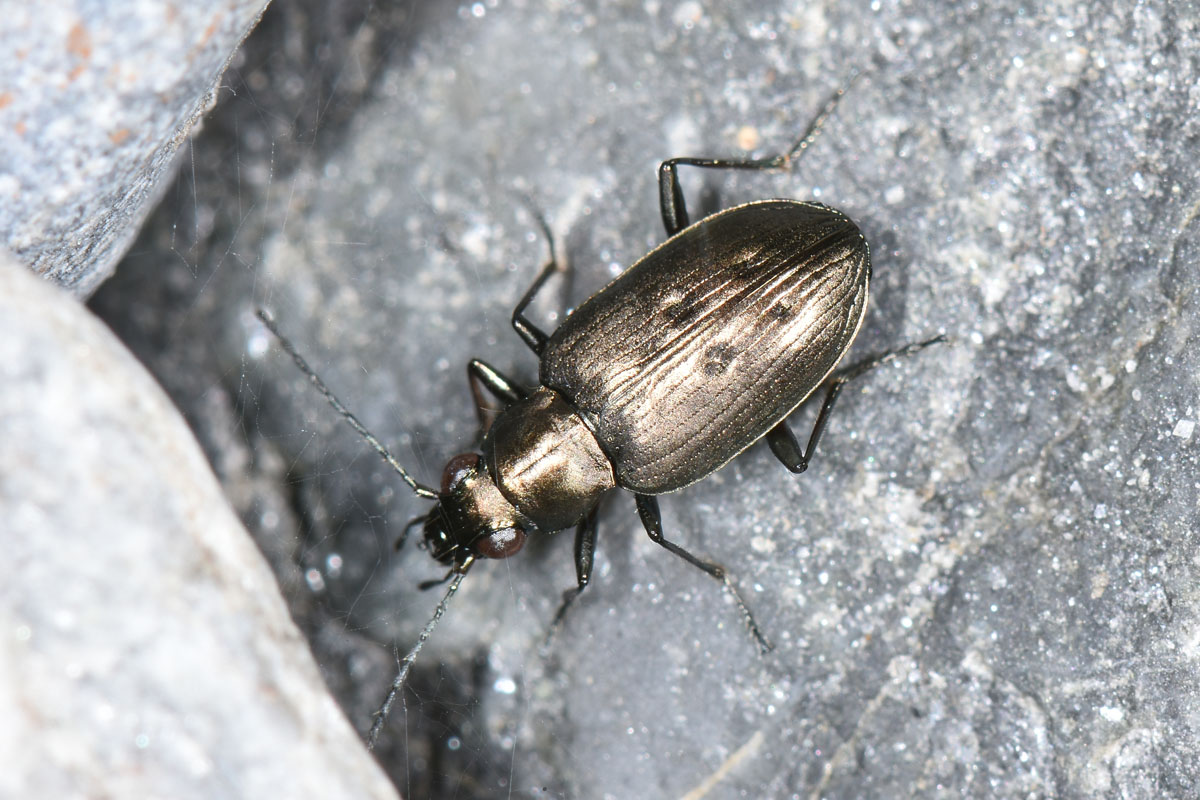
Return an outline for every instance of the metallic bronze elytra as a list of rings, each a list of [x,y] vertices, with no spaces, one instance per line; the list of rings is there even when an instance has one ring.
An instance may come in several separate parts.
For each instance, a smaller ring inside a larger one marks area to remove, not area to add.
[[[450,567],[451,584],[396,676],[367,736],[372,748],[413,663],[468,569],[480,558],[507,558],[520,550],[529,534],[575,527],[576,587],[565,593],[551,630],[590,580],[595,548],[597,505],[615,487],[633,492],[641,521],[652,540],[721,581],[735,599],[749,629],[764,651],[771,648],[725,571],[664,538],[656,496],[682,488],[710,474],[764,436],[777,458],[796,474],[806,470],[843,384],[875,366],[938,341],[941,337],[876,356],[835,374],[834,370],[851,345],[865,316],[871,272],[868,242],[845,214],[822,204],[780,199],[745,203],[690,224],[676,166],[760,170],[788,167],[809,146],[846,88],[839,90],[786,154],[759,160],[673,158],[659,166],[660,206],[669,238],[570,314],[551,336],[526,319],[525,309],[558,267],[550,234],[551,259],[512,312],[513,329],[540,358],[539,386],[530,391],[480,360],[467,366],[473,390],[486,389],[504,405],[485,435],[479,453],[459,454],[447,463],[438,491],[418,483],[338,400],[261,309],[258,316],[328,401],[419,495],[437,502],[422,519],[425,543],[434,558]],[[804,451],[786,425],[786,417],[823,384],[827,392]]]
[[[708,476],[782,421],[824,381],[850,346],[864,318],[871,270],[867,243],[856,226],[843,213],[816,203],[775,200],[743,204],[710,216],[673,236],[587,301],[554,332],[542,353],[540,381],[563,396],[592,430],[611,461],[618,486],[653,496],[676,490]]]

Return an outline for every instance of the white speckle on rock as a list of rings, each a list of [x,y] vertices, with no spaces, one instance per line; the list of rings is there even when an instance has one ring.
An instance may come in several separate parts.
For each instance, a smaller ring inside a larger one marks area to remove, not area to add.
[[[770,554],[775,552],[776,548],[775,542],[770,538],[762,536],[753,536],[750,541],[750,546],[755,552],[763,554]]]
[[[688,0],[680,4],[672,15],[672,22],[677,26],[683,28],[690,28],[700,22],[703,16],[703,9],[700,3],[693,0]]]

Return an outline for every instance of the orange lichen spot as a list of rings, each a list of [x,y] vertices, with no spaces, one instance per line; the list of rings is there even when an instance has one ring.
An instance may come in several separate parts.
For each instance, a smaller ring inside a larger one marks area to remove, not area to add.
[[[761,141],[761,137],[757,129],[752,126],[742,126],[737,132],[737,144],[739,148],[744,151],[752,151],[758,147]]]
[[[119,145],[127,139],[128,139],[131,134],[130,130],[126,128],[122,128],[111,132],[108,137],[113,145]]]
[[[17,135],[23,137],[27,130],[27,124],[23,121],[19,121],[14,125],[14,130]]]
[[[204,32],[201,38],[201,43],[206,44],[215,34],[219,29],[222,15],[219,14],[214,17]]]
[[[213,37],[221,28],[221,24],[225,14],[219,13],[214,16],[201,36],[188,52],[188,60],[194,60],[199,57],[203,50],[210,42]]]
[[[4,91],[0,93],[0,111],[12,103],[13,99],[12,92]]]
[[[84,26],[81,22],[77,22],[71,29],[67,38],[67,47],[69,52],[77,56],[81,59],[89,59],[92,53],[92,45],[90,36]]]

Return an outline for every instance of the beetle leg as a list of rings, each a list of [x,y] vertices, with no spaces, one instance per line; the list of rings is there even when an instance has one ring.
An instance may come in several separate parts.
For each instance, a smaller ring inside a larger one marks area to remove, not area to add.
[[[790,168],[817,137],[821,128],[832,113],[843,96],[860,74],[855,71],[846,82],[832,95],[818,114],[809,124],[800,138],[784,153],[771,157],[756,159],[731,159],[686,157],[672,158],[662,162],[659,168],[659,189],[661,214],[668,236],[672,236],[688,226],[689,220],[684,197],[676,171],[677,165],[719,169],[763,170]]]
[[[848,379],[835,377],[830,382],[823,402],[804,452],[800,451],[798,441],[784,420],[779,423],[766,434],[767,442],[773,454],[787,469],[796,474],[803,473],[807,469],[818,442],[827,424],[829,415],[840,391]]]
[[[950,341],[945,334],[940,334],[925,341],[910,343],[900,347],[870,356],[846,368],[835,373],[834,377],[845,382],[857,378],[876,367],[896,359],[908,356],[935,344],[944,343]]]
[[[715,563],[703,561],[677,545],[665,539],[662,530],[661,514],[656,497],[651,495],[635,494],[636,506],[643,525],[651,540],[705,572],[718,580],[725,580],[725,571],[723,567]]]
[[[805,450],[801,454],[798,442],[784,419],[766,434],[767,442],[776,458],[794,473],[799,474],[806,470],[818,443],[828,423],[828,419],[841,389],[846,383],[887,362],[916,352],[933,344],[946,342],[946,335],[941,335],[925,341],[911,344],[866,358],[837,373],[830,379],[824,400],[815,422]]]
[[[550,259],[542,268],[537,278],[515,307],[511,320],[513,328],[520,337],[536,354],[540,356],[548,338],[547,334],[525,317],[524,312],[547,280],[556,272],[565,271],[559,261],[552,232],[543,217],[535,211],[534,214],[548,242],[550,254]]]
[[[468,375],[473,394],[479,405],[484,405],[484,400],[480,391],[481,387],[487,389],[493,397],[502,402],[506,407],[527,397],[528,391],[484,361],[474,358],[468,365]]]
[[[486,433],[498,412],[484,397],[483,390],[485,389],[506,408],[514,403],[527,397],[529,391],[482,360],[474,359],[469,362],[467,369],[469,384],[475,404],[477,415],[482,432]]]
[[[565,591],[560,605],[551,623],[550,629],[547,633],[544,644],[548,644],[558,630],[567,611],[590,582],[594,558],[597,529],[597,518],[599,505],[597,505],[577,524],[574,552],[577,577],[577,587]]]
[[[773,647],[760,630],[749,609],[722,566],[701,560],[684,549],[664,538],[660,512],[656,497],[651,495],[635,494],[636,506],[643,525],[651,540],[720,581],[733,598],[742,614],[746,625],[764,653],[770,651]]]

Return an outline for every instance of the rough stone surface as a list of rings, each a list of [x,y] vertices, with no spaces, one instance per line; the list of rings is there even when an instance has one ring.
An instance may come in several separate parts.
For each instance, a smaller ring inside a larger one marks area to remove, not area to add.
[[[769,196],[818,197],[858,220],[873,248],[876,281],[855,357],[945,330],[954,343],[875,371],[846,392],[807,475],[789,475],[759,445],[712,478],[662,501],[670,537],[727,565],[778,648],[760,659],[723,595],[710,580],[648,542],[626,496],[604,508],[595,580],[544,657],[538,647],[561,591],[573,583],[569,534],[529,545],[519,559],[477,566],[425,652],[379,758],[411,797],[901,797],[1190,798],[1200,784],[1200,560],[1198,275],[1200,33],[1194,8],[1179,4],[759,2],[542,3],[484,0],[400,9],[348,2],[277,7],[248,46],[236,92],[213,116],[176,191],[96,305],[158,374],[196,427],[246,521],[270,518],[260,540],[268,548],[287,532],[244,487],[265,477],[223,454],[234,434],[291,467],[288,497],[301,524],[296,568],[307,578],[288,593],[354,723],[364,729],[385,683],[391,643],[410,644],[437,599],[414,588],[440,572],[419,549],[390,550],[407,520],[425,510],[330,411],[254,323],[253,306],[265,302],[344,399],[427,482],[477,435],[463,367],[473,355],[528,381],[535,362],[508,328],[508,315],[546,254],[522,196],[545,211],[575,271],[536,308],[546,326],[661,239],[653,169],[665,156],[766,154],[787,146],[852,68],[864,71],[802,163],[785,175],[684,175],[695,209]]]
[[[226,0],[216,3],[165,2],[137,3],[96,0],[51,0],[34,3],[10,0],[0,3],[0,117],[0,243],[30,268],[86,297],[110,275],[174,175],[175,156],[205,112],[217,101],[228,60],[264,10],[266,0]]]
[[[335,701],[328,694],[306,646],[279,597],[274,577],[233,513],[194,438],[161,389],[106,328],[72,298],[4,256],[0,263],[0,438],[0,540],[8,567],[0,593],[0,794],[4,798],[92,797],[255,798],[395,798],[390,783],[366,755]]]

